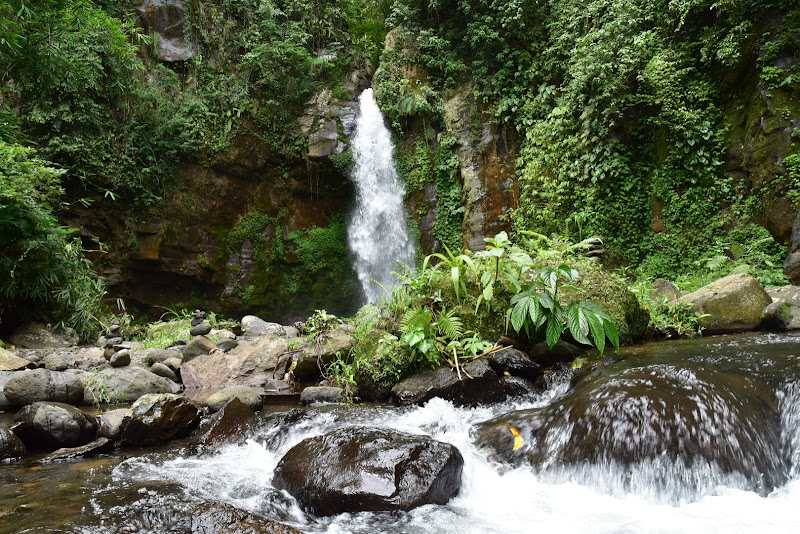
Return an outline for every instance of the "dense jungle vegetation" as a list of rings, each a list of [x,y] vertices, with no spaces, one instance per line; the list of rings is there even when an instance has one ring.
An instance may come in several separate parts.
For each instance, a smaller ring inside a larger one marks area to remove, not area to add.
[[[607,263],[643,280],[660,276],[696,285],[736,269],[749,269],[765,284],[786,283],[779,268],[787,249],[762,226],[764,199],[769,195],[800,199],[800,130],[795,129],[782,177],[759,184],[726,170],[726,152],[751,103],[744,97],[760,88],[787,117],[800,116],[797,89],[800,79],[800,7],[791,0],[369,0],[187,0],[185,34],[200,50],[192,59],[172,65],[158,62],[155,38],[135,25],[131,3],[120,0],[10,0],[0,5],[0,295],[0,318],[31,302],[43,304],[52,319],[76,326],[85,339],[95,334],[103,311],[104,288],[84,256],[102,245],[76,241],[57,219],[73,203],[97,194],[118,200],[125,209],[160,204],[175,186],[176,168],[185,160],[210,161],[240,132],[253,133],[285,158],[302,158],[306,143],[295,123],[308,99],[325,87],[336,94],[348,70],[379,67],[374,82],[379,102],[398,136],[414,136],[414,149],[401,154],[400,167],[411,189],[435,182],[439,204],[434,234],[454,252],[439,259],[455,262],[461,248],[463,207],[453,135],[443,120],[447,100],[468,90],[479,106],[477,121],[488,121],[518,147],[516,172],[520,193],[519,206],[507,222],[517,243],[555,238],[578,242],[595,233],[604,236]],[[441,312],[460,304],[457,284]],[[394,47],[383,49],[388,31]]]

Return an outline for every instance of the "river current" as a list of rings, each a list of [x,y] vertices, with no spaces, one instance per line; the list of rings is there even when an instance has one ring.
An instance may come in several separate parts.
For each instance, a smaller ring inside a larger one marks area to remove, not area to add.
[[[577,405],[571,372],[553,375],[550,389],[538,396],[485,407],[463,408],[437,398],[420,407],[364,406],[318,407],[292,425],[276,424],[288,408],[262,413],[258,427],[242,442],[211,452],[176,442],[165,448],[121,452],[102,458],[39,465],[35,458],[0,467],[0,532],[135,533],[190,532],[189,515],[198,502],[223,502],[310,533],[519,533],[542,532],[575,533],[791,533],[800,532],[800,335],[753,334],[644,345],[623,349],[589,380],[599,386],[590,391],[592,420],[604,428],[585,430],[579,417],[563,424],[554,416],[550,434],[542,434],[536,446],[548,448],[536,462],[503,463],[477,443],[482,423],[510,414],[559,413],[560,406]],[[445,505],[427,505],[406,513],[357,513],[318,519],[304,512],[289,495],[272,487],[273,470],[284,453],[305,438],[350,425],[385,427],[433,437],[457,446],[465,460],[460,494]],[[755,395],[767,410],[775,410],[776,435],[752,437],[754,444],[746,445],[751,414],[747,400],[726,395],[741,391]],[[610,462],[601,450],[585,450],[585,462],[566,462],[560,453],[597,430],[594,447],[612,448],[623,445],[632,451],[624,463]],[[774,451],[776,461],[763,464],[777,471],[761,485],[746,476],[725,471],[732,465],[763,466],[748,447],[763,455],[765,450]],[[668,440],[671,429],[687,429],[675,440],[676,447],[647,457],[652,444]],[[674,397],[690,421],[675,420],[676,415],[657,408],[669,404]],[[633,387],[632,373],[643,371],[654,380]],[[654,387],[675,388],[678,396],[664,396]],[[682,455],[704,439],[702,448]],[[762,438],[777,439],[776,443],[762,443]],[[706,449],[719,447],[720,455]]]

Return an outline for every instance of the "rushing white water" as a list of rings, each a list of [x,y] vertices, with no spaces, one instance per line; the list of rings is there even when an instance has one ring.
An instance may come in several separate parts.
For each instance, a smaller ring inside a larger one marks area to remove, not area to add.
[[[373,97],[372,89],[366,89],[359,98],[359,114],[356,121],[356,131],[351,145],[355,164],[352,173],[352,178],[356,186],[356,205],[348,227],[348,237],[349,247],[354,257],[354,266],[362,286],[366,303],[377,303],[395,283],[393,273],[397,261],[413,267],[415,260],[415,247],[407,232],[404,198],[405,192],[396,170],[393,157],[394,149],[389,132],[384,123],[384,118]]]

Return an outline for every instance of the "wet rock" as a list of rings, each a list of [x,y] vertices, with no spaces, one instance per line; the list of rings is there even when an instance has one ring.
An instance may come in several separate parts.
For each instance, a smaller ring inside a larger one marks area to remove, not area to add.
[[[204,503],[197,506],[191,516],[191,534],[302,534],[301,532],[293,528],[255,515],[236,508],[230,505],[219,503]]]
[[[182,0],[143,0],[137,4],[140,24],[145,27],[151,32],[158,34],[158,59],[162,61],[173,62],[189,60],[197,54],[199,48],[191,35],[186,29],[187,10],[186,6]]]
[[[343,389],[339,387],[313,386],[304,388],[300,397],[301,403],[305,405],[317,403],[339,403],[342,399],[343,393]]]
[[[81,376],[85,388],[83,402],[87,404],[96,403],[100,404],[133,402],[144,395],[155,393],[173,393],[173,387],[171,381],[156,375],[144,368],[133,366],[127,366],[118,368],[111,368]]]
[[[181,359],[181,355],[178,351],[170,349],[154,349],[147,352],[147,357],[151,363],[164,363],[166,359],[174,358]]]
[[[113,367],[123,367],[131,364],[131,355],[130,350],[124,349],[126,350],[120,350],[114,353],[109,360],[109,364]]]
[[[200,425],[195,432],[193,443],[216,447],[231,443],[243,441],[246,432],[255,417],[255,412],[238,398],[232,397],[210,417],[202,421]]]
[[[229,386],[236,385],[250,385],[256,387],[260,387],[273,378],[273,372],[278,365],[282,355],[288,351],[288,344],[286,340],[273,334],[266,334],[247,343],[242,343],[228,353],[218,351],[213,354],[200,356],[181,365],[181,375],[184,385],[188,388]]]
[[[760,324],[763,309],[773,301],[757,280],[747,273],[738,273],[727,276],[683,297],[679,301],[694,305],[694,311],[709,315],[700,319],[698,324],[710,333],[729,333],[753,330]]]
[[[763,309],[761,319],[760,329],[775,331],[785,331],[791,329],[793,316],[792,311],[792,306],[787,302],[772,302]]]
[[[191,336],[206,336],[211,332],[212,328],[210,324],[205,322],[199,324],[190,328],[189,332]]]
[[[132,413],[122,430],[121,441],[124,445],[131,446],[151,445],[168,441],[174,438],[181,437],[189,433],[199,421],[200,415],[198,408],[184,397],[172,394],[148,394],[139,398],[131,407]]]
[[[72,405],[54,402],[36,402],[21,409],[15,416],[14,421],[18,423],[13,430],[29,448],[51,450],[64,447],[75,447],[92,441],[96,438],[98,425],[96,420]]]
[[[34,363],[26,359],[19,357],[0,347],[0,371],[15,371],[25,369],[29,369],[35,367]]]
[[[150,368],[151,372],[157,375],[168,379],[174,382],[179,382],[178,378],[174,371],[169,367],[163,363],[154,363]]]
[[[26,451],[25,445],[23,443],[15,433],[8,429],[0,427],[0,461],[20,458],[24,456]]]
[[[56,371],[64,371],[69,368],[69,364],[62,356],[55,354],[51,354],[43,357],[42,363],[47,370]]]
[[[408,510],[426,504],[445,504],[459,492],[463,459],[459,451],[452,445],[436,441],[429,437],[408,434],[392,430],[354,427],[339,429],[324,435],[305,440],[288,451],[275,469],[274,486],[287,491],[297,499],[304,508],[318,515],[329,515],[347,512],[390,510]]]
[[[50,371],[43,368],[16,372],[6,383],[3,388],[4,395],[9,403],[15,406],[23,406],[39,401],[48,401],[72,404],[77,404],[82,401],[84,394],[84,389],[80,379],[73,374],[62,372]]]
[[[261,410],[263,403],[261,396],[261,392],[255,388],[247,386],[231,386],[215,393],[206,399],[204,403],[211,413],[217,412],[231,400],[236,397],[244,404],[254,411]]]
[[[123,426],[127,423],[127,418],[132,417],[132,410],[129,408],[119,408],[121,409],[111,410],[103,413],[100,418],[98,434],[111,440],[118,441],[121,436]]]
[[[216,345],[218,349],[224,352],[228,352],[237,347],[239,343],[234,339],[223,339],[218,341]]]
[[[243,317],[241,323],[244,337],[258,337],[270,334],[285,338],[286,334],[284,328],[280,324],[267,322],[255,316],[250,315]]]
[[[432,398],[437,397],[452,401],[455,405],[473,405],[500,401],[505,398],[498,376],[491,368],[486,360],[480,359],[463,366],[462,380],[459,380],[456,370],[448,367],[442,367],[435,370],[428,370],[410,377],[395,385],[392,389],[392,393],[401,405],[415,404],[422,404]]]
[[[19,347],[33,349],[65,348],[77,345],[78,341],[78,337],[75,331],[69,327],[52,327],[49,325],[34,322],[23,325],[16,330],[10,337],[10,342]]]
[[[512,347],[508,347],[494,353],[489,362],[490,366],[499,376],[508,375],[521,377],[533,382],[537,380],[542,375],[543,371],[540,365],[534,362],[524,353]]]
[[[525,397],[534,395],[537,391],[536,386],[531,382],[518,376],[506,376],[501,378],[502,387],[508,397]]]
[[[294,357],[296,364],[294,375],[300,380],[312,380],[317,378],[321,375],[320,366],[325,367],[333,361],[337,353],[345,355],[355,346],[355,338],[344,328],[338,328],[334,330],[325,331],[317,335],[313,341],[302,348]]]
[[[583,350],[569,343],[559,340],[551,349],[546,341],[536,344],[531,352],[531,360],[545,368],[551,368],[561,364],[567,364],[571,363],[578,357],[585,353]]]
[[[188,362],[199,356],[210,354],[212,350],[216,349],[216,345],[207,338],[203,336],[196,336],[188,342],[184,348],[182,358],[183,356],[183,361]]]
[[[42,463],[46,463],[61,460],[90,457],[113,451],[114,447],[114,442],[105,437],[101,437],[88,444],[79,447],[65,448],[58,449],[41,460]]]

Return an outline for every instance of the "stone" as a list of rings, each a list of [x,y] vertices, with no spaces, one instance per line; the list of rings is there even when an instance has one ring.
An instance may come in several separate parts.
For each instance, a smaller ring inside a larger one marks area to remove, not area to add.
[[[211,413],[217,412],[231,400],[235,398],[254,411],[262,410],[263,402],[261,396],[261,392],[255,388],[247,386],[232,386],[223,389],[215,393],[206,399],[203,404],[208,408]]]
[[[541,342],[536,344],[531,352],[531,360],[536,363],[545,368],[552,368],[559,364],[569,364],[582,355],[584,351],[572,344],[559,340],[551,349],[546,341]]]
[[[342,399],[343,393],[343,389],[339,387],[321,386],[312,386],[310,387],[306,387],[301,393],[300,399],[302,404],[306,405],[318,403],[339,403]]]
[[[174,373],[178,373],[182,365],[182,360],[179,358],[169,358],[165,360],[164,359],[163,364],[170,368]]]
[[[103,355],[103,349],[92,347],[94,348],[83,349],[69,357],[68,361],[72,367],[88,371],[94,368],[106,365],[107,361]]]
[[[199,356],[210,354],[217,346],[207,338],[203,336],[195,336],[185,346],[182,357],[184,362],[188,362]]]
[[[0,348],[0,371],[14,371],[33,368],[36,366],[34,363],[24,358],[19,357],[13,354],[9,351],[1,347]]]
[[[800,211],[798,211],[792,226],[789,253],[786,258],[783,265],[783,270],[786,277],[793,285],[800,285]]]
[[[355,345],[355,339],[345,328],[338,328],[319,333],[312,342],[304,346],[294,357],[296,364],[293,375],[299,380],[312,380],[321,376],[320,366],[325,367],[333,361],[337,353],[347,355]]]
[[[147,29],[148,33],[156,33],[158,37],[158,60],[168,62],[179,62],[192,59],[200,50],[191,33],[184,30],[187,23],[188,11],[186,6],[182,0],[142,0],[137,7],[139,24]]]
[[[75,331],[69,327],[59,327],[55,328],[42,323],[34,322],[23,325],[16,330],[9,339],[12,344],[22,348],[37,349],[65,348],[77,345],[78,341],[78,337]]]
[[[230,443],[237,443],[246,439],[245,434],[255,417],[255,411],[236,397],[232,397],[210,417],[202,421],[200,425],[195,432],[192,443],[214,447],[218,447]]]
[[[218,341],[216,345],[218,349],[224,352],[228,352],[235,348],[239,345],[238,341],[234,339],[223,339]]]
[[[301,531],[274,521],[266,519],[236,508],[230,505],[221,503],[204,503],[197,506],[191,516],[191,534],[302,534]]]
[[[12,378],[17,372],[11,371],[0,371],[0,410],[14,407],[6,398],[3,392],[4,387],[8,380]]]
[[[69,368],[69,364],[64,358],[59,355],[55,354],[49,354],[43,358],[42,362],[45,368],[45,369],[53,371],[64,371]]]
[[[148,360],[152,363],[162,363],[166,360],[172,358],[181,359],[181,355],[178,351],[170,349],[154,349],[147,352],[147,356]]]
[[[110,361],[111,357],[117,352],[113,347],[106,347],[103,351],[103,356],[106,361]]]
[[[792,306],[787,302],[772,302],[763,309],[761,317],[760,329],[775,331],[785,331],[790,329],[792,325]]]
[[[658,278],[651,284],[649,296],[653,300],[660,303],[665,300],[668,304],[673,302],[682,296],[681,291],[671,282],[662,278]]]
[[[127,423],[127,419],[132,416],[132,410],[129,408],[120,408],[102,413],[99,425],[98,434],[111,440],[116,441],[120,439],[123,427]]]
[[[292,326],[283,326],[285,333],[285,337],[290,338],[296,338],[300,336],[300,332],[299,331],[296,327]]]
[[[531,382],[518,376],[506,376],[501,378],[501,383],[505,394],[509,397],[529,397],[534,395],[538,392],[536,386]]]
[[[53,450],[58,448],[79,446],[92,441],[96,438],[98,424],[94,418],[71,405],[54,402],[36,402],[21,409],[15,416],[14,421],[18,423],[13,429],[28,448]]]
[[[249,342],[241,344],[229,352],[225,353],[218,351],[213,354],[200,356],[190,361],[184,363],[181,367],[181,377],[186,388],[213,387],[220,387],[236,385],[248,385],[256,387],[260,387],[273,378],[273,373],[281,360],[281,356],[288,351],[288,342],[284,339],[273,334],[266,334]]]
[[[521,377],[533,382],[537,380],[543,373],[542,367],[538,364],[534,362],[524,353],[512,347],[507,347],[494,353],[489,361],[491,368],[496,372],[498,376],[508,375]]]
[[[424,371],[401,381],[392,388],[392,394],[401,405],[422,404],[435,397],[439,397],[451,401],[456,405],[474,405],[485,403],[502,401],[505,397],[498,376],[491,368],[485,359],[478,359],[463,366],[462,378],[460,381],[456,370],[448,367],[441,367],[437,369]]]
[[[208,334],[208,336],[218,340],[236,340],[236,335],[232,331],[225,329],[212,329]]]
[[[197,325],[190,328],[189,332],[191,336],[204,336],[209,334],[213,330],[210,324],[206,322],[202,322]]]
[[[120,345],[124,343],[124,341],[122,337],[109,337],[111,338],[107,338],[105,344],[105,348],[112,348],[118,345]]]
[[[14,432],[6,428],[0,427],[0,461],[16,459],[23,457],[26,453],[26,449],[24,444]]]
[[[196,406],[182,396],[171,394],[148,394],[139,398],[131,407],[132,413],[122,430],[121,441],[125,446],[141,446],[152,445],[165,442],[188,434],[200,420],[200,412]]]
[[[80,379],[73,374],[62,372],[51,371],[44,369],[36,369],[32,370],[19,371],[7,381],[3,388],[3,393],[9,403],[15,406],[23,406],[40,401],[49,401],[70,404],[77,404],[82,401],[84,394],[84,388]]]
[[[336,121],[326,121],[321,125],[320,129],[310,135],[309,136],[308,155],[311,157],[323,157],[335,154],[338,144],[338,126]]]
[[[157,375],[168,379],[174,382],[179,382],[179,379],[175,372],[169,367],[163,363],[154,363],[150,368],[151,372]]]
[[[79,447],[65,448],[58,449],[41,460],[42,463],[47,463],[55,461],[96,456],[96,455],[111,452],[114,448],[114,442],[104,436],[99,438],[88,444]]]
[[[126,350],[121,350],[113,354],[108,363],[113,367],[123,367],[131,364],[131,354],[129,350],[125,349]]]
[[[709,333],[729,333],[753,330],[760,325],[763,309],[773,301],[757,280],[747,273],[737,273],[725,277],[705,286],[690,294],[680,298],[679,302],[693,304],[696,312],[709,315],[699,319],[699,325]]]
[[[772,300],[774,302],[787,302],[793,307],[800,308],[800,286],[787,285],[789,286],[783,286],[766,288],[765,290]]]
[[[143,368],[134,366],[128,366],[117,368],[110,368],[94,373],[90,373],[81,377],[84,382],[85,393],[82,401],[87,404],[128,403],[133,402],[145,394],[160,393],[173,393],[173,387],[171,381],[162,377],[158,376]]]
[[[243,335],[249,337],[256,337],[271,334],[283,337],[286,335],[283,326],[276,323],[267,322],[255,316],[249,315],[242,318],[241,324],[242,324]]]
[[[392,510],[409,510],[425,504],[446,504],[460,489],[463,458],[456,447],[425,436],[409,434],[393,430],[350,427],[335,430],[324,435],[304,440],[289,450],[276,466],[273,484],[277,489],[283,489],[296,498],[302,507],[317,515],[330,515],[349,512]]]

